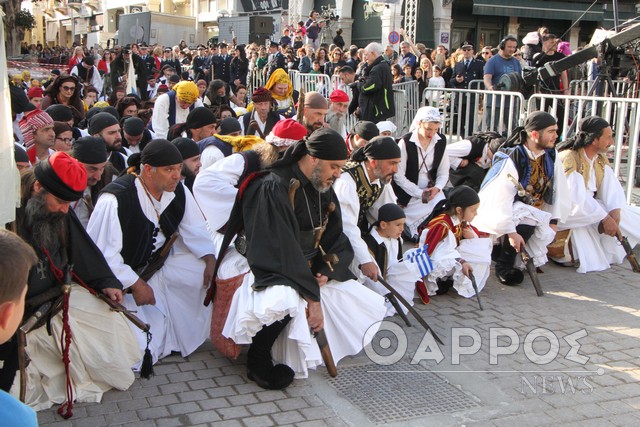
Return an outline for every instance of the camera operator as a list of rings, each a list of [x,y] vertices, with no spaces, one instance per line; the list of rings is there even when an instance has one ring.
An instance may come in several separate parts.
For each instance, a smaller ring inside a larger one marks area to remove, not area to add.
[[[545,34],[542,38],[542,52],[535,55],[532,62],[532,66],[537,68],[541,67],[550,62],[554,62],[565,58],[565,55],[557,51],[558,42],[559,42],[555,34]],[[560,95],[559,94],[569,95],[569,84],[567,71],[564,71],[558,75],[541,80],[539,84],[539,93]],[[562,128],[564,113],[564,103],[558,102],[555,116],[558,121],[558,133],[562,133]]]
[[[316,52],[319,48],[319,39],[320,31],[322,23],[318,22],[318,18],[319,14],[315,9],[310,12],[309,19],[306,21],[305,26],[306,30],[307,44],[311,44]]]

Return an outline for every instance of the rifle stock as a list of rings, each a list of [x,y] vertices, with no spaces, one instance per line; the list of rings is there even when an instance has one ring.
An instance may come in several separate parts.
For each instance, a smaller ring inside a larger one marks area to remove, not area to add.
[[[626,253],[626,257],[629,262],[631,266],[633,271],[640,274],[640,266],[634,253],[630,245],[626,236],[623,236],[619,230],[616,236],[619,242],[620,242]]]
[[[480,310],[483,310],[483,308],[479,294],[479,292],[474,274],[472,273],[474,272],[469,272],[469,279],[471,280],[472,286],[476,295],[477,301],[479,305]]]
[[[527,271],[531,279],[536,292],[539,297],[544,295],[538,276],[535,265],[534,266],[533,260],[524,248],[523,248],[520,254],[523,262],[526,266]]]
[[[144,332],[149,332],[150,328],[150,325],[145,323],[135,315],[129,310],[121,304],[112,300],[106,295],[102,293],[98,292],[96,296],[107,304],[112,310],[116,312],[120,312],[132,323],[137,327]]]
[[[327,340],[326,335],[324,330],[320,330],[319,332],[315,333],[315,337],[319,347],[326,368],[328,372],[331,377],[337,377],[337,369],[335,365],[329,345]]]

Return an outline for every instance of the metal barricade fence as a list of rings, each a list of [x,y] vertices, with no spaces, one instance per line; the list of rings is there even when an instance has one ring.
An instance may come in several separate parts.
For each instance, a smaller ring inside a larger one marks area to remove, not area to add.
[[[256,69],[250,73],[247,80],[248,83],[247,94],[248,99],[250,99],[253,92],[257,88],[262,86],[266,83],[264,75],[261,70]]]
[[[297,90],[302,90],[305,92],[316,91],[322,94],[326,98],[328,98],[332,90],[331,79],[326,74],[298,73],[296,76],[296,82],[293,86],[298,88]]]
[[[415,115],[415,113],[409,117],[408,108],[408,103],[406,91],[402,90],[394,89],[394,102],[396,110],[396,114],[390,120],[397,128],[396,132],[396,136],[400,136],[407,133],[412,120]]]
[[[483,80],[478,79],[476,80],[471,80],[468,85],[468,89],[471,90],[483,90],[485,89]]]
[[[459,89],[451,88],[426,88],[423,95],[423,99],[431,99],[434,92],[442,94],[438,106],[444,120],[444,132],[447,136],[449,142],[455,142],[465,138],[477,132],[494,131],[506,136],[511,134],[514,129],[524,121],[525,97],[517,92]]]
[[[557,117],[558,107],[564,107],[565,113],[562,122],[558,124],[562,130],[560,139],[564,141],[575,134],[576,125],[582,118],[595,115],[602,117],[610,123],[614,131],[615,147],[614,151],[613,168],[616,177],[620,177],[622,161],[626,159],[627,170],[626,175],[626,186],[625,191],[627,202],[630,202],[633,188],[636,171],[637,156],[640,127],[640,98],[625,98],[534,94],[529,98],[527,111],[531,112],[540,110],[546,111]]]
[[[407,111],[401,111],[401,114],[405,114],[408,119],[408,123],[410,124],[417,111],[421,105],[421,100],[419,90],[418,82],[414,80],[414,81],[405,82],[401,83],[393,84],[393,90],[400,90],[405,92],[405,97],[406,99],[404,107]],[[396,104],[396,116],[398,113],[398,104]]]
[[[297,76],[299,73],[299,71],[297,70],[288,70],[288,75],[290,80],[291,80],[294,90],[299,90],[296,86]]]
[[[619,97],[636,98],[638,97],[638,89],[636,82],[620,79],[612,81],[616,93]],[[593,89],[593,88],[597,80],[572,80],[570,83],[570,94],[573,96],[589,96],[589,93],[592,89],[596,91],[599,88]],[[604,92],[603,96],[612,96],[608,87],[603,81],[596,84],[604,85],[603,87]],[[595,92],[591,96],[597,96]]]

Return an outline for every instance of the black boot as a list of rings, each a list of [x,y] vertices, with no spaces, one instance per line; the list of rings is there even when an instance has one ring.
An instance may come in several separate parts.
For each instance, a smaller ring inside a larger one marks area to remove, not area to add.
[[[503,236],[496,262],[495,270],[498,280],[503,284],[510,286],[515,286],[520,284],[524,279],[524,274],[521,270],[514,268],[514,265],[517,254],[516,250],[511,246],[507,235]],[[526,243],[533,234],[535,230],[535,226],[521,224],[516,227],[516,232],[521,235]]]
[[[436,291],[436,295],[443,295],[447,293],[453,286],[453,279],[451,278],[442,278],[444,279],[439,279],[437,280],[438,290]]]
[[[271,355],[271,349],[275,341],[291,319],[290,316],[286,316],[283,320],[275,322],[271,325],[265,326],[253,337],[247,356],[247,375],[250,380],[254,381],[261,387],[267,389],[277,390],[285,388],[293,382],[294,374],[292,369],[285,365],[281,364],[274,366]]]

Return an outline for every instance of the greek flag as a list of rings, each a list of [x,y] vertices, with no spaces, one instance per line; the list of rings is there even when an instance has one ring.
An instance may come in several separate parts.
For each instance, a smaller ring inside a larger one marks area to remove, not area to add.
[[[404,257],[406,261],[416,264],[420,273],[420,277],[423,277],[427,275],[433,270],[433,266],[427,251],[428,244],[423,245],[425,246],[409,250],[405,252]]]

